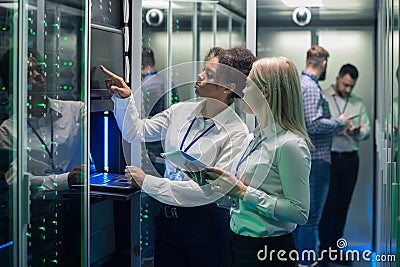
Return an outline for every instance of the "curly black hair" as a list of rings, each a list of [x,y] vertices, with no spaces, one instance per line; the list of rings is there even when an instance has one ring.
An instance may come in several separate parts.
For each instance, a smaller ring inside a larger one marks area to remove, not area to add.
[[[218,62],[223,65],[217,69],[217,77],[224,77],[225,81],[229,83],[234,83],[236,86],[235,90],[230,95],[231,98],[238,98],[242,97],[242,91],[246,84],[246,78],[250,72],[252,65],[257,59],[251,51],[245,48],[241,47],[235,47],[228,49],[224,49],[220,47],[214,47],[209,50],[205,58],[205,61],[209,61],[213,57],[218,57]],[[244,74],[242,76],[238,71]],[[224,65],[229,67],[221,67]]]

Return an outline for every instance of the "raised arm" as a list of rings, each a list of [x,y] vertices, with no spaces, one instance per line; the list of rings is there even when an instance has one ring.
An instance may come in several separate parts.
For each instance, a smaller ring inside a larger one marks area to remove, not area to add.
[[[170,118],[171,108],[154,116],[150,119],[141,119],[131,92],[131,90],[124,81],[122,77],[120,77],[108,70],[104,66],[100,66],[101,70],[110,78],[106,80],[107,88],[111,94],[113,94],[112,100],[114,101],[114,113],[118,126],[122,133],[123,138],[128,142],[137,141],[143,142],[146,141],[158,141],[163,139],[170,122]]]

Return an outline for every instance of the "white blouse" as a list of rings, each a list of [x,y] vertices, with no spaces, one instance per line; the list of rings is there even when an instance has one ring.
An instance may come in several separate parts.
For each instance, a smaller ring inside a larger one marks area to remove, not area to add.
[[[176,104],[149,119],[141,119],[137,110],[132,96],[123,99],[112,97],[115,104],[114,112],[118,125],[122,132],[123,138],[129,142],[136,141],[147,142],[165,140],[164,151],[169,152],[180,150],[184,136],[188,134],[182,148],[190,147],[186,152],[206,164],[228,170],[235,164],[235,160],[243,145],[247,145],[246,141],[248,133],[247,127],[236,113],[232,105],[211,119],[203,119],[202,112],[204,105],[204,100],[199,102],[185,102]],[[214,193],[210,196],[206,196],[200,186],[193,181],[185,177],[182,181],[172,181],[167,178],[162,178],[150,175],[146,175],[142,188],[144,192],[164,203],[172,205],[189,207],[204,205],[219,200],[223,195],[219,193]],[[170,172],[175,172],[177,168],[167,161],[165,177],[168,177]],[[214,123],[216,125],[190,146],[193,141]],[[193,126],[189,128],[194,119]]]

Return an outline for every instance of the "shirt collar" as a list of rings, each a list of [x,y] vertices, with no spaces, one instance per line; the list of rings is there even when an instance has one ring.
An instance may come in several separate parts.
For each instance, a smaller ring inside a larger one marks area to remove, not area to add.
[[[279,134],[285,130],[277,123],[275,123],[273,124],[268,126],[260,130],[260,128],[256,128],[256,129],[254,132],[255,136],[259,135],[261,131],[262,138],[266,137],[267,139],[268,140],[269,140],[275,137]]]
[[[334,89],[332,85],[328,88],[328,95],[333,96],[339,96],[337,97],[342,98]],[[350,93],[349,96],[350,97],[353,95]]]
[[[217,130],[220,130],[228,121],[232,116],[237,116],[235,110],[235,105],[233,102],[231,105],[227,107],[221,112],[212,118],[209,118],[215,123]],[[197,106],[190,114],[187,118],[190,120],[194,118],[201,119],[203,118],[202,110],[203,110],[205,103],[206,100],[202,100]]]
[[[49,101],[49,108],[51,109],[57,113],[58,113],[58,116],[61,117],[64,110],[62,106],[61,104],[60,106],[60,100],[53,99],[49,97],[47,97]]]
[[[301,74],[308,77],[312,80],[318,84],[319,82],[318,83],[318,78],[316,76],[311,73],[304,70],[303,70]]]

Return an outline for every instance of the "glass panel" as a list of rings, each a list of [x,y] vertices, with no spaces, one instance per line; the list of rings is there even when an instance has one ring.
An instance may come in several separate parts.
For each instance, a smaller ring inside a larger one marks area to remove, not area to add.
[[[229,17],[227,16],[223,13],[218,11],[217,14],[217,23],[216,42],[216,46],[218,46],[224,48],[228,48],[230,47],[231,39],[231,34],[228,28],[232,27],[228,24],[230,24]]]
[[[311,44],[311,40],[310,31],[285,31],[281,29],[274,29],[262,27],[258,29],[257,35],[258,37],[257,56],[262,57],[280,55],[284,55],[292,60],[295,64],[300,72],[305,66],[305,59],[306,51],[310,48]]]
[[[168,33],[167,28],[169,17],[169,2],[164,2],[165,6],[155,6],[149,1],[142,1],[142,45],[148,48],[142,48],[142,86],[141,90],[142,98],[142,118],[150,117],[162,111],[170,105],[179,101],[179,98],[175,90],[172,93],[172,98],[168,96],[167,90],[168,60]],[[141,193],[141,266],[153,266],[155,238],[154,220],[158,212],[158,203],[152,198],[145,193]],[[163,151],[163,143],[160,141],[143,143],[141,149],[141,160],[142,168],[145,173],[163,177],[165,170],[165,165],[164,160],[159,156]]]
[[[391,173],[392,177],[392,209],[391,220],[392,224],[391,249],[392,249],[391,254],[396,254],[396,258],[399,259],[400,255],[399,247],[400,237],[400,216],[399,218],[400,210],[400,202],[399,198],[400,186],[400,181],[398,176],[399,172],[399,164],[398,160],[399,156],[399,112],[398,108],[399,100],[399,80],[400,76],[399,63],[399,33],[400,29],[399,24],[399,0],[393,0],[393,51],[392,80],[393,80],[392,99],[391,113],[393,126],[392,131],[392,169]]]
[[[394,176],[396,180],[396,194],[394,198],[394,208],[396,212],[394,217],[396,225],[395,246],[396,255],[396,259],[400,259],[400,197],[400,182],[399,178],[400,170],[399,158],[400,148],[400,136],[399,129],[400,125],[399,118],[399,106],[400,102],[399,98],[400,90],[400,55],[399,51],[400,47],[400,0],[394,0],[394,17],[395,23],[394,40],[395,44],[394,53],[394,77],[395,75],[394,84],[394,92],[395,90],[393,101],[393,112],[395,129],[394,130],[394,150],[395,154],[393,160],[395,163],[394,170],[395,168]]]
[[[202,3],[200,6],[198,14],[198,56],[197,60],[203,61],[208,50],[212,47],[216,45],[215,35],[213,32],[213,18],[214,14],[213,10],[215,5]]]
[[[16,150],[17,144],[13,141],[13,137],[8,134],[17,131],[16,125],[8,123],[13,111],[18,109],[17,104],[17,97],[11,98],[14,92],[13,85],[17,77],[13,73],[16,67],[17,55],[17,50],[11,49],[14,43],[17,42],[18,22],[17,11],[18,1],[10,1],[6,4],[0,4],[0,63],[2,67],[0,69],[0,158],[2,159],[0,165],[0,254],[1,264],[5,266],[13,266],[13,252],[16,251],[16,243],[13,234],[16,229],[16,225],[15,221],[16,217],[13,203],[17,203],[16,196],[12,193],[16,187],[9,177],[8,172],[12,164],[17,164]]]
[[[189,62],[203,60],[208,50],[214,46],[218,45],[226,48],[232,45],[245,45],[245,31],[243,21],[238,20],[230,22],[229,11],[221,12],[216,12],[218,5],[207,3],[203,1],[158,1],[142,0],[142,44],[152,50],[154,57],[156,74],[158,78],[151,78],[159,81],[163,80],[165,90],[171,88],[165,107],[180,101],[185,101],[195,97],[193,83],[196,79],[199,68],[196,64],[181,64]],[[153,262],[155,237],[154,220],[159,211],[159,203],[147,195],[142,193],[141,200],[141,266],[152,266]],[[149,78],[154,76],[146,61],[145,57],[142,53],[142,113],[142,118],[152,116],[161,110],[156,108],[150,115],[149,107],[153,106],[154,100],[160,98],[157,94],[158,90],[153,83],[150,89],[146,83],[150,82]],[[162,158],[157,157],[162,150],[157,148],[158,144],[153,142],[142,145],[141,158],[142,169],[149,174],[164,175],[164,166]],[[229,32],[230,28],[234,28],[234,35]],[[213,26],[220,25],[217,32]],[[217,13],[220,21],[216,23]],[[218,43],[216,36],[220,34]],[[246,1],[240,1],[243,5]]]
[[[231,42],[231,46],[233,47],[237,46],[241,46],[245,47],[246,45],[246,37],[245,26],[245,22],[243,22],[236,20],[233,17],[232,22]]]
[[[331,55],[328,60],[327,75],[326,80],[320,82],[321,88],[326,90],[335,81],[338,73],[342,65],[349,63],[355,65],[359,72],[359,77],[352,93],[358,96],[365,102],[370,117],[371,133],[373,132],[374,98],[374,86],[375,82],[374,75],[374,32],[372,28],[348,30],[324,30],[318,31],[319,40],[319,44],[326,49]],[[358,174],[357,182],[350,205],[344,235],[350,246],[356,246],[370,249],[372,246],[372,222],[371,218],[373,210],[372,193],[373,195],[373,180],[374,174],[372,169],[369,167],[373,165],[373,155],[375,150],[373,137],[359,142],[359,152],[360,164]],[[348,51],[352,51],[350,55]]]
[[[83,172],[86,168],[80,165],[85,164],[87,143],[85,131],[86,127],[85,92],[81,90],[85,85],[84,67],[86,63],[84,49],[84,2],[70,1],[59,1],[55,2],[40,0],[28,2],[34,7],[28,11],[27,28],[28,36],[26,45],[27,55],[21,55],[26,63],[26,72],[19,75],[27,75],[27,127],[22,138],[26,139],[27,168],[30,184],[30,222],[28,228],[28,266],[48,266],[57,264],[65,266],[80,266],[85,256],[86,243],[81,241],[85,235],[84,231],[87,220],[86,215],[85,197],[87,187],[80,186],[84,183]]]
[[[172,66],[186,62],[190,62],[193,61],[194,50],[193,49],[193,33],[192,29],[193,25],[193,11],[196,4],[192,3],[186,3],[178,1],[172,3],[176,6],[172,9],[171,28],[172,32],[170,32],[171,44],[170,50],[171,60],[170,62]],[[196,77],[195,75],[196,71],[190,67],[180,72],[171,73],[180,101],[184,101],[194,97],[194,93],[193,84],[181,84],[189,77]]]

